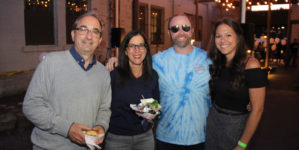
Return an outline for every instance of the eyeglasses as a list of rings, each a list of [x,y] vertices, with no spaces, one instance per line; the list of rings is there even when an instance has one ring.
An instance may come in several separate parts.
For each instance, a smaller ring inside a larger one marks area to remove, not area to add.
[[[172,26],[168,29],[172,32],[175,33],[179,31],[179,25],[174,25],[176,26]],[[181,26],[182,30],[185,32],[189,32],[191,27],[188,25],[184,24],[182,25]]]
[[[90,30],[87,28],[83,26],[79,27],[74,29],[77,30],[79,34],[84,35],[88,34],[88,32],[91,32],[92,34],[92,36],[97,37],[101,37],[101,33],[102,34],[98,29],[94,29]]]
[[[145,43],[141,43],[139,44],[135,45],[137,44],[128,44],[127,46],[129,50],[133,50],[136,49],[137,46],[139,50],[145,50],[146,44]]]

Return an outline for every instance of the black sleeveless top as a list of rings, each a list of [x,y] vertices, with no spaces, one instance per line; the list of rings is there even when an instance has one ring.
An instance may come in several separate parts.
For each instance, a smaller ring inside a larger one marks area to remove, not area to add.
[[[247,112],[247,111],[246,107],[250,100],[249,97],[249,88],[255,88],[264,87],[266,84],[266,75],[264,71],[259,68],[254,68],[245,70],[245,86],[239,89],[233,93],[229,91],[231,78],[232,77],[230,68],[224,68],[221,70],[221,74],[219,78],[215,82],[214,88],[215,92],[214,99],[215,104],[216,104],[221,107],[224,108],[241,112]]]

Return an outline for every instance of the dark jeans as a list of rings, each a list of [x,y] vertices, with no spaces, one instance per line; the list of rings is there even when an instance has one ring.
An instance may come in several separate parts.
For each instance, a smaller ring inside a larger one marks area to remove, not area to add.
[[[156,141],[156,150],[204,150],[204,143],[199,143],[199,144],[184,146],[186,145],[180,145],[172,144],[164,142],[157,140]]]

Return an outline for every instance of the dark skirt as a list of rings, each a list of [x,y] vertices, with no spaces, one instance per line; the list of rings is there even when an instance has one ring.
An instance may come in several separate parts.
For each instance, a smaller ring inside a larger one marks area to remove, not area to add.
[[[242,113],[222,108],[216,105],[214,105],[210,110],[210,111],[207,118],[206,138],[205,149],[208,150],[231,150],[235,147],[236,147],[239,140],[242,135],[244,129],[249,115],[249,113]]]

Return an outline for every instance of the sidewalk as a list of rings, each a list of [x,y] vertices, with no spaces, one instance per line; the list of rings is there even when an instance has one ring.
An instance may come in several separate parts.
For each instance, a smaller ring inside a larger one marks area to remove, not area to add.
[[[249,145],[248,150],[299,150],[299,89],[294,87],[296,79],[296,72],[295,68],[290,68],[286,69],[282,67],[275,69],[269,76],[269,84],[267,88],[267,94],[264,112],[262,119],[253,139]],[[28,150],[32,149],[32,145],[30,141],[30,136],[33,125],[29,122],[24,117],[21,111],[21,105],[23,100],[24,94],[18,95],[0,99],[0,116],[10,116],[11,122],[4,124],[0,117],[0,127],[4,125],[8,125],[6,130],[0,130],[0,150]]]
[[[30,150],[32,149],[32,145],[30,139],[31,132],[33,127],[33,125],[27,120],[22,112],[22,104],[24,96],[24,93],[21,94],[7,97],[3,98],[0,99],[0,150]]]
[[[299,150],[299,116],[299,91],[298,87],[295,87],[295,83],[299,80],[296,75],[296,68],[287,68],[279,67],[274,72],[269,75],[269,84],[267,88],[267,93],[265,105],[264,112],[262,119],[253,139],[252,140],[249,149],[252,150]]]

